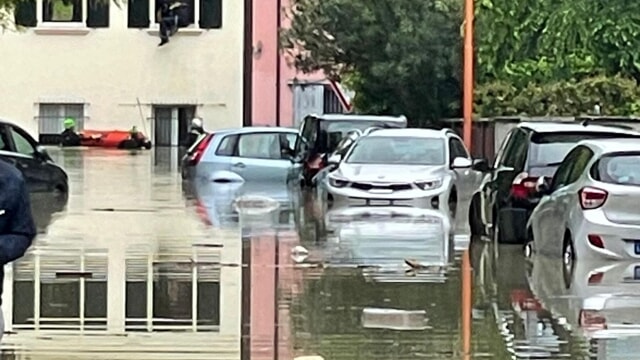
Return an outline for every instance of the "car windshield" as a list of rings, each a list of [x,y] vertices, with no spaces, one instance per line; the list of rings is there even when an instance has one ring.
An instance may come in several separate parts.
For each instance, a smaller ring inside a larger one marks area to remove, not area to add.
[[[394,123],[377,120],[362,120],[326,121],[321,123],[321,132],[320,136],[321,140],[320,148],[320,152],[331,152],[335,150],[341,140],[350,132],[356,130],[362,131],[375,126],[384,126],[398,128],[403,128],[402,123]]]
[[[405,137],[397,137],[378,136],[374,137],[364,137],[357,141],[345,162],[353,164],[379,164],[402,165],[441,165],[445,164],[445,143],[443,139],[437,138]]]
[[[594,168],[592,175],[595,180],[613,184],[628,185],[640,185],[640,162],[640,153],[627,153],[623,154],[616,154],[606,155],[602,157]]]

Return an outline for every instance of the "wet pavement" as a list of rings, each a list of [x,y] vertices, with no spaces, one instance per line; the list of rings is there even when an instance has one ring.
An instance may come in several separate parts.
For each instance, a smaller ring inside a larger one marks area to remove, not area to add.
[[[123,152],[94,149],[50,149],[51,156],[69,172],[71,187],[68,200],[39,195],[33,197],[33,206],[40,234],[29,254],[7,271],[3,304],[7,331],[2,343],[2,359],[211,359],[291,360],[302,356],[320,356],[325,359],[598,359],[633,359],[640,349],[640,334],[639,264],[586,264],[578,263],[572,273],[563,272],[559,260],[537,258],[526,262],[519,246],[494,246],[481,239],[468,239],[464,215],[454,224],[438,213],[388,210],[392,217],[353,211],[326,212],[304,194],[293,194],[275,185],[236,189],[223,184],[182,184],[177,166],[178,149],[159,148],[146,152]],[[594,302],[603,306],[603,311],[592,311]],[[470,316],[470,327],[463,314]]]

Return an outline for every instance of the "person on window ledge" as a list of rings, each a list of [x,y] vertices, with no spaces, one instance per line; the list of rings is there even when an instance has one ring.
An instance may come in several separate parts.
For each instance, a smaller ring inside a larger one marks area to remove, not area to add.
[[[14,166],[4,161],[0,160],[0,201],[0,296],[2,295],[4,274],[4,269],[5,265],[22,257],[31,245],[37,233],[31,209],[30,198],[26,183],[21,172]],[[0,341],[4,332],[4,324],[3,313],[0,309]]]
[[[203,127],[203,122],[201,118],[196,117],[192,121],[190,131],[185,142],[185,145],[187,149],[191,147],[197,140],[200,136],[206,133]]]
[[[180,21],[179,15],[182,13],[179,11],[187,5],[183,3],[173,0],[157,0],[156,9],[157,7],[157,20],[160,25],[160,34],[161,41],[158,46],[163,46],[169,42],[169,38],[177,32]]]
[[[81,138],[79,134],[75,130],[75,122],[73,118],[68,118],[64,120],[64,130],[61,134],[61,145],[65,147],[70,146],[81,146]]]

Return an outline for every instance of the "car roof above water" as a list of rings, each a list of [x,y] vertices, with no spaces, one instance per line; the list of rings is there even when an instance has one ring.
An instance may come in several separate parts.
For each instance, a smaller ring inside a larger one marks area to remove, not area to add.
[[[374,131],[365,136],[372,137],[411,137],[434,138],[444,138],[446,135],[446,133],[442,131],[430,129],[412,128],[408,128],[404,129],[382,129]]]
[[[330,121],[369,121],[392,122],[407,123],[407,119],[404,115],[396,116],[372,115],[360,114],[324,114],[320,115],[316,114],[311,114],[307,116],[323,120]]]
[[[577,145],[584,145],[599,149],[603,153],[626,152],[640,152],[640,133],[637,138],[624,138],[602,139],[593,139],[580,141]]]
[[[603,125],[589,124],[585,125],[582,123],[552,122],[543,121],[539,122],[523,122],[517,125],[518,127],[528,129],[538,133],[547,133],[570,132],[601,132],[621,134],[640,134],[636,131],[613,125]]]
[[[284,127],[280,127],[258,126],[249,126],[251,127],[233,128],[229,128],[217,130],[213,131],[214,135],[242,134],[253,133],[270,133],[277,132],[297,134],[299,129]]]

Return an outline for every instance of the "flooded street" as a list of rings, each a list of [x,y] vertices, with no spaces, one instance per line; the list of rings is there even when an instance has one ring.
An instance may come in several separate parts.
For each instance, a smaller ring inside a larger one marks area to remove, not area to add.
[[[638,293],[634,264],[578,264],[571,274],[563,273],[561,261],[539,258],[529,262],[523,258],[521,246],[494,246],[481,239],[470,239],[466,234],[466,206],[459,207],[457,224],[431,212],[396,211],[390,218],[364,217],[356,211],[325,211],[302,195],[289,194],[283,189],[258,186],[256,198],[238,198],[240,190],[216,183],[183,185],[177,165],[177,149],[160,148],[145,152],[129,152],[53,148],[49,153],[70,175],[70,194],[68,200],[36,195],[32,204],[41,233],[29,254],[6,272],[3,302],[7,333],[2,341],[2,359],[208,359],[292,360],[304,356],[335,360],[378,359],[630,359],[639,351],[640,338],[624,337],[640,319]],[[588,299],[605,298],[610,292],[631,294],[597,314],[583,311]],[[259,209],[247,205],[268,194],[274,203]],[[619,329],[600,339],[599,329]],[[463,313],[471,313],[471,327],[463,321]],[[470,268],[462,266],[467,246]],[[465,285],[471,293],[470,304],[465,304]],[[471,355],[462,353],[467,341]]]

